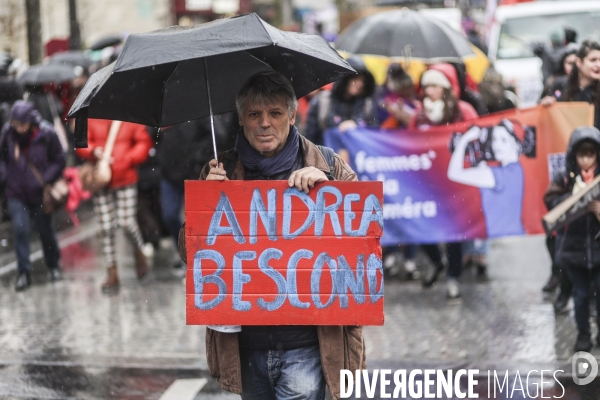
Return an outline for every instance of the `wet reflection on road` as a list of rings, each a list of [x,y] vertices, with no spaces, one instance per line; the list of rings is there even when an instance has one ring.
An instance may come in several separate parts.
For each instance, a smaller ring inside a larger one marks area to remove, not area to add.
[[[0,278],[0,397],[17,398],[80,399],[157,399],[177,379],[207,377],[208,382],[196,399],[236,399],[240,396],[223,393],[209,376],[205,360],[204,327],[185,325],[185,285],[172,271],[175,254],[172,243],[167,241],[155,253],[150,280],[140,283],[135,276],[132,252],[119,239],[119,270],[123,286],[117,294],[105,295],[98,289],[105,275],[95,239],[89,238],[63,247],[62,254],[65,280],[48,284],[41,260],[35,263],[34,286],[26,292],[14,293],[14,275]],[[549,272],[549,262],[542,237],[502,239],[493,243],[490,254],[489,281],[475,280],[473,271],[465,270],[463,277],[463,302],[453,306],[446,304],[444,281],[429,290],[423,290],[419,283],[387,279],[385,294],[385,327],[364,327],[369,369],[411,370],[418,369],[479,369],[477,391],[480,399],[543,398],[534,394],[541,384],[539,373],[532,373],[527,384],[527,372],[534,370],[564,370],[556,383],[550,375],[544,388],[544,397],[560,396],[564,387],[564,399],[600,399],[600,378],[586,386],[575,386],[570,375],[572,348],[576,335],[572,314],[555,315],[551,304],[552,298],[543,298],[540,289]],[[502,377],[509,370],[507,386],[496,397],[488,396],[488,369]],[[515,383],[516,370],[520,373],[522,387]],[[600,350],[594,349],[591,354],[600,359]],[[378,387],[374,398],[380,398]]]

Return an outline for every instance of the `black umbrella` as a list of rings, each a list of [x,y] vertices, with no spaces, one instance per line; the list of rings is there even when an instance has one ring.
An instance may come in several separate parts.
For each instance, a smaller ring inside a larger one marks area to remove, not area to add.
[[[50,58],[48,62],[50,64],[60,64],[70,66],[79,66],[87,70],[94,62],[89,58],[85,52],[78,50],[69,50],[71,51],[60,52],[53,54]]]
[[[101,38],[95,42],[88,48],[93,51],[101,50],[107,47],[113,46],[117,46],[123,42],[123,38],[120,36],[112,35],[110,36],[106,36]]]
[[[378,13],[359,19],[345,30],[336,41],[336,49],[358,54],[379,55],[389,57],[407,57],[426,60],[433,62],[451,61],[460,61],[463,57],[475,55],[467,38],[440,20],[427,17],[415,11],[404,9]]]
[[[72,106],[67,117],[76,117],[76,145],[86,147],[86,133],[84,126],[87,117],[120,120],[160,127],[236,110],[235,97],[242,84],[251,76],[258,72],[276,70],[285,75],[293,85],[298,98],[326,84],[356,72],[319,36],[280,31],[263,21],[255,13],[242,16],[220,20],[194,27],[173,27],[148,33],[129,36],[116,62],[93,74]]]
[[[70,81],[76,78],[77,76],[72,66],[57,64],[40,64],[29,67],[23,74],[19,76],[18,80],[21,84],[28,85],[40,85],[52,83],[58,84]]]

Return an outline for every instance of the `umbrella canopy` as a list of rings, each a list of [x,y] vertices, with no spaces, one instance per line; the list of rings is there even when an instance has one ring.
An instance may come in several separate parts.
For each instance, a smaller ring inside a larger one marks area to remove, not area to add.
[[[52,83],[58,84],[70,81],[76,78],[77,76],[72,66],[57,64],[40,64],[29,67],[18,79],[21,84],[28,85],[40,85]]]
[[[123,42],[123,38],[120,36],[114,35],[110,35],[112,36],[106,36],[99,39],[90,46],[89,47],[90,50],[94,51],[101,50],[107,47],[113,46],[117,46]]]
[[[60,64],[70,66],[79,66],[87,70],[94,62],[89,58],[85,52],[78,50],[71,50],[69,51],[59,52],[52,55],[47,63],[52,64]]]
[[[362,59],[368,69],[373,75],[377,84],[380,85],[386,81],[388,67],[392,63],[400,63],[413,80],[413,82],[419,82],[422,74],[428,67],[431,64],[425,60],[420,60],[410,59],[403,57],[391,57],[368,55],[356,55]],[[484,53],[476,47],[472,46],[474,52],[473,56],[464,57],[462,60],[466,68],[468,74],[477,84],[481,83],[490,65],[490,61]],[[345,59],[349,58],[353,54],[341,51],[340,53]]]
[[[85,145],[83,124],[87,118],[115,119],[159,127],[171,125],[216,114],[235,111],[235,99],[238,91],[244,82],[258,71],[280,71],[292,84],[298,98],[326,84],[356,72],[319,36],[280,31],[262,20],[255,13],[227,19],[222,19],[194,27],[173,27],[148,33],[129,36],[117,61],[94,74],[88,81],[69,112],[68,117],[76,117],[76,145]]]
[[[336,43],[336,49],[356,54],[365,54],[392,57],[402,57],[426,60],[431,62],[458,61],[465,57],[474,55],[474,51],[465,37],[440,20],[429,18],[417,12],[406,9],[402,9],[375,14],[359,19],[350,26],[341,34]]]

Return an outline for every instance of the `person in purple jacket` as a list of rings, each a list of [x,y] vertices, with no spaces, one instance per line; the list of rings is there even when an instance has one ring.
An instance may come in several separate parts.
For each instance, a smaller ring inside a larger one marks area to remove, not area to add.
[[[60,252],[51,216],[42,210],[42,200],[43,184],[35,177],[31,164],[38,170],[46,184],[54,182],[60,178],[66,163],[66,158],[54,129],[48,122],[42,120],[33,103],[25,101],[16,101],[11,109],[9,121],[5,123],[0,134],[0,183],[4,186],[14,233],[14,239],[19,275],[16,286],[17,291],[25,290],[30,286],[32,269],[29,258],[30,254],[30,218],[34,220],[41,239],[49,280],[53,281],[61,279],[60,262]]]

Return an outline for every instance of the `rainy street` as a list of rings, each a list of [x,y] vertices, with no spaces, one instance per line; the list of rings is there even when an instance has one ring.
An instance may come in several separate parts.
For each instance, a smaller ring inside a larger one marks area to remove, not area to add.
[[[0,400],[196,400],[483,399],[487,400],[534,399],[600,400],[600,0],[0,0]]]
[[[27,292],[17,293],[12,289],[15,279],[14,256],[9,243],[4,243],[0,319],[0,398],[21,399],[105,399],[234,399],[238,396],[221,391],[209,375],[206,364],[203,326],[185,326],[185,288],[181,279],[170,271],[175,252],[170,241],[164,240],[152,259],[152,274],[140,284],[135,276],[129,249],[123,244],[119,249],[119,260],[122,264],[122,284],[118,293],[104,295],[99,289],[104,273],[96,242],[97,226],[93,219],[87,219],[78,228],[68,227],[60,231],[59,239],[62,249],[64,280],[53,283],[47,281],[38,243],[33,242],[34,284]],[[487,397],[487,371],[510,372],[510,376],[523,376],[533,370],[565,370],[558,374],[568,399],[597,398],[599,386],[575,386],[570,376],[571,350],[576,333],[572,312],[555,315],[550,299],[544,297],[540,289],[548,275],[549,261],[542,236],[498,239],[492,243],[489,258],[489,279],[483,283],[477,280],[471,269],[463,273],[463,299],[459,305],[447,305],[443,281],[428,290],[423,290],[418,281],[408,282],[388,278],[385,285],[385,326],[365,328],[368,369],[480,369],[478,398],[523,398],[519,390],[511,396]],[[560,396],[562,389],[555,383],[546,388],[544,395]],[[427,262],[422,259],[421,268],[428,268]],[[578,392],[578,388],[585,388],[588,392]]]

